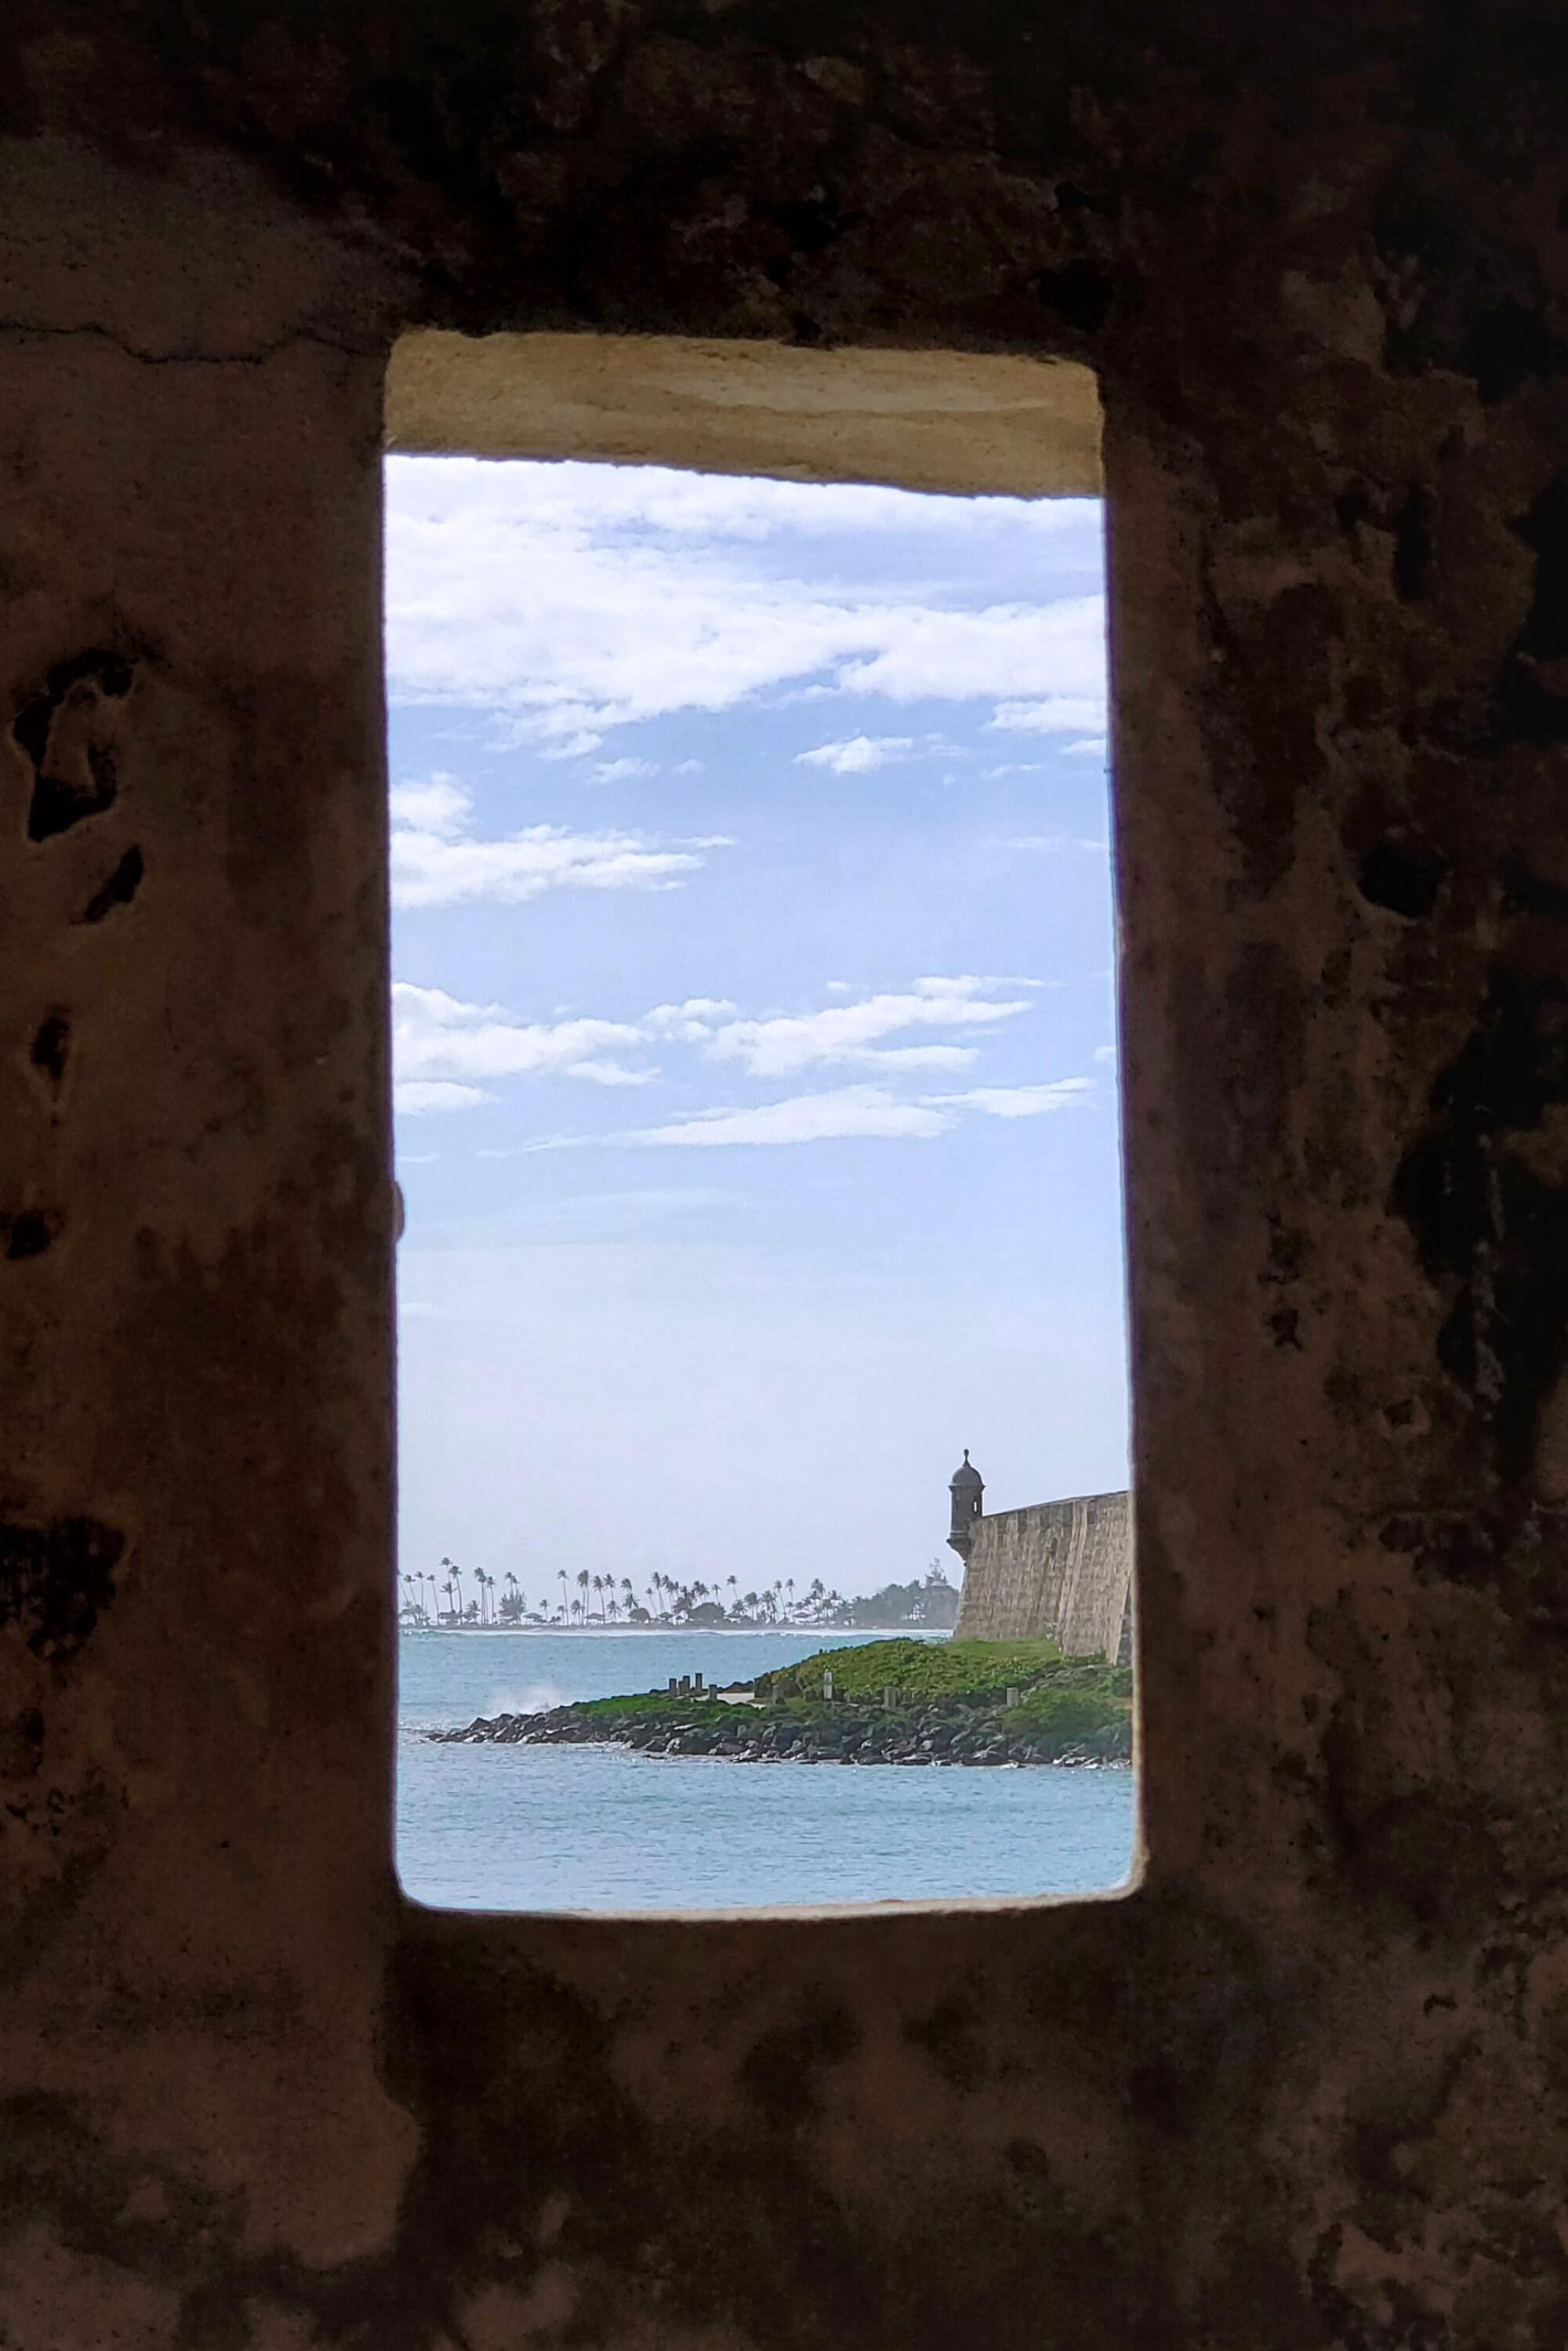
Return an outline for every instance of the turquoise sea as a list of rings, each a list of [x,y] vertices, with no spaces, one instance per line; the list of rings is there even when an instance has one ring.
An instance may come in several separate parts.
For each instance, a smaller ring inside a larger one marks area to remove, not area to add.
[[[664,1686],[671,1674],[695,1674],[724,1685],[848,1641],[886,1636],[772,1632],[478,1631],[425,1630],[401,1634],[396,1857],[404,1891],[431,1907],[501,1911],[636,1910],[958,1899],[1093,1891],[1125,1880],[1133,1860],[1134,1781],[1129,1770],[849,1767],[790,1763],[744,1765],[701,1757],[648,1758],[618,1747],[438,1746],[421,1734],[504,1711],[530,1712],[570,1700]]]

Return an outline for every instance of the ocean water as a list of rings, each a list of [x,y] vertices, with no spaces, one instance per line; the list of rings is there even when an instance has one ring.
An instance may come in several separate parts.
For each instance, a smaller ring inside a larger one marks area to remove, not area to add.
[[[421,1734],[505,1711],[531,1712],[570,1700],[664,1687],[671,1674],[695,1674],[724,1685],[796,1660],[823,1646],[886,1636],[777,1633],[493,1632],[432,1630],[401,1634],[397,1766],[397,1866],[405,1892],[431,1907],[500,1911],[635,1910],[958,1899],[1085,1892],[1116,1886],[1130,1875],[1134,1834],[1134,1777],[1127,1770],[849,1767],[788,1763],[744,1765],[701,1757],[648,1758],[618,1747],[441,1746]]]

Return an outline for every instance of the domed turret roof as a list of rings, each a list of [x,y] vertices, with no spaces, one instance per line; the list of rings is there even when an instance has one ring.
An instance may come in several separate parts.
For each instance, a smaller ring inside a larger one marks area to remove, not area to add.
[[[970,1462],[968,1449],[965,1448],[963,1463],[950,1480],[950,1489],[956,1490],[983,1489],[983,1479]]]

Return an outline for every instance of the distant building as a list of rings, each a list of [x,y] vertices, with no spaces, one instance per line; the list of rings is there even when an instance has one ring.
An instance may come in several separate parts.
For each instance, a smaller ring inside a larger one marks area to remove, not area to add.
[[[950,1481],[951,1523],[948,1543],[966,1562],[955,1637],[984,1639],[1047,1638],[1056,1641],[1066,1656],[1101,1656],[1112,1662],[1131,1662],[1135,1609],[1130,1497],[1126,1490],[1070,1498],[988,1516],[983,1510],[984,1484],[966,1448],[963,1463]]]

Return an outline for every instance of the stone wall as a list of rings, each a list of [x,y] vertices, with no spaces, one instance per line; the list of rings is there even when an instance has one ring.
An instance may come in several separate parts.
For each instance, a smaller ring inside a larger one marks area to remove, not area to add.
[[[10,0],[0,31],[0,2341],[21,2351],[1556,2351],[1568,2326],[1568,16],[1557,0],[1082,0],[936,8],[910,0]],[[392,1322],[379,492],[386,360],[405,329],[658,334],[1062,356],[1094,369],[1104,401],[1139,1616],[1141,1873],[1124,1898],[713,1917],[442,1916],[402,1899],[391,1863]]]
[[[1063,1499],[980,1518],[976,1524],[966,1568],[955,1637],[983,1639],[1046,1638],[1057,1641],[1068,1656],[1099,1655],[1114,1663],[1130,1653],[1132,1635],[1132,1529],[1128,1493],[1124,1491]]]

